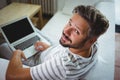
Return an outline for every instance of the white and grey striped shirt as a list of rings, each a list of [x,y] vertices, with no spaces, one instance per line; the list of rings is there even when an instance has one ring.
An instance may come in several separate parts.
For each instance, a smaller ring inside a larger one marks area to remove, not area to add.
[[[33,79],[34,80],[78,80],[82,78],[83,76],[84,75],[93,67],[97,60],[97,56],[96,58],[97,52],[97,47],[95,43],[92,47],[92,53],[90,57],[89,58],[85,58],[81,56],[75,54],[71,52],[70,52],[68,48],[65,48],[59,45],[59,46],[50,47],[50,48],[45,51],[41,54],[41,64],[38,65],[30,68],[30,72]]]

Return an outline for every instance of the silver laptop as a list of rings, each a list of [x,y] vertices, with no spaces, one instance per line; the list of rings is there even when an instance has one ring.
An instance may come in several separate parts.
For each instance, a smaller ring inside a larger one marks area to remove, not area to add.
[[[40,40],[40,38],[37,34],[33,25],[31,21],[28,17],[22,17],[22,18],[12,21],[4,25],[0,26],[1,31],[5,39],[9,45],[12,50],[20,49],[23,50],[24,54],[25,54],[26,58],[28,58],[35,54],[37,52],[34,47],[34,43],[39,40]]]

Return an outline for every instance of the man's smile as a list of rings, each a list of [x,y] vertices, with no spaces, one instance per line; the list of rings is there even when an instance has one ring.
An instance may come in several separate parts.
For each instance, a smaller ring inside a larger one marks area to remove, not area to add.
[[[67,42],[65,41],[70,41],[70,44],[72,42],[67,35],[66,36],[64,32],[61,38],[63,40],[61,41]]]

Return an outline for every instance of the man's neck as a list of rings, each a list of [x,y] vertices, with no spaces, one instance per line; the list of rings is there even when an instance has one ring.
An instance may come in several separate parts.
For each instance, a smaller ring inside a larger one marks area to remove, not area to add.
[[[69,50],[73,53],[81,56],[87,58],[91,56],[91,48],[87,49],[79,49],[69,48]]]

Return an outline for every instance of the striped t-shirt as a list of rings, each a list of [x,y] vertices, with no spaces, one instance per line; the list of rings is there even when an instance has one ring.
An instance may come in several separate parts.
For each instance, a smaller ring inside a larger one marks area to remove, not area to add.
[[[78,80],[80,79],[93,67],[97,60],[97,47],[95,43],[92,47],[92,52],[90,57],[89,58],[85,58],[79,55],[75,54],[71,52],[70,52],[68,48],[65,48],[59,45],[60,46],[54,46],[49,48],[41,54],[41,64],[38,65],[30,68],[30,72],[33,80]]]

